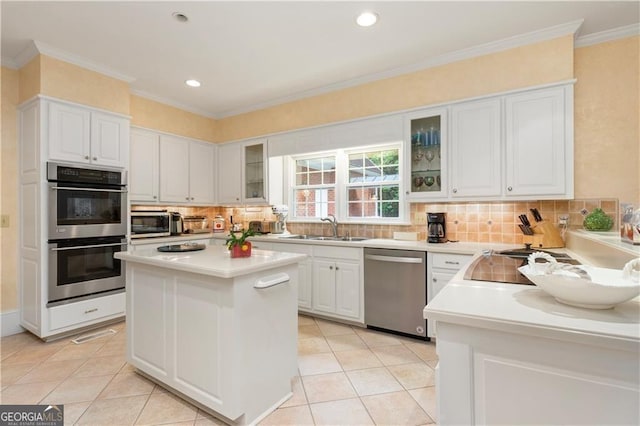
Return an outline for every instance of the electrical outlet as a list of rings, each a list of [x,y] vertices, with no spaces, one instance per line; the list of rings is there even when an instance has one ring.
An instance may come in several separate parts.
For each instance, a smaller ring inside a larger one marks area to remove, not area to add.
[[[4,228],[8,228],[10,223],[10,219],[9,215],[1,215],[0,218],[0,227]]]
[[[568,226],[569,222],[569,216],[560,216],[559,219],[559,223],[557,223],[561,226]]]

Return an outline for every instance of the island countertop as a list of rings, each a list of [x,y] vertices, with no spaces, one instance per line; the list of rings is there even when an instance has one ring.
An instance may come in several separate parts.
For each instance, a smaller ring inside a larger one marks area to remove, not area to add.
[[[245,258],[231,258],[229,251],[226,247],[218,246],[207,246],[205,250],[179,253],[160,252],[155,249],[141,249],[116,253],[114,257],[121,260],[176,270],[223,278],[232,278],[256,272],[265,271],[277,267],[299,262],[306,258],[306,254],[286,253],[263,250],[252,250],[252,256]]]

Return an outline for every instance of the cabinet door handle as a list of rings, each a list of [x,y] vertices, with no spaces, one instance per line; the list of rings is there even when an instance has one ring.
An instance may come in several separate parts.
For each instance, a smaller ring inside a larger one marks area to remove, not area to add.
[[[333,266],[330,266],[330,270],[333,270]]]
[[[508,186],[507,189],[508,191],[512,191],[513,187],[512,189],[512,186]]]
[[[98,311],[98,308],[93,308],[91,309],[85,310],[85,314],[93,313],[94,312]]]
[[[157,195],[156,197],[154,194],[153,199],[157,199]]]
[[[410,191],[406,191],[406,195],[409,195],[410,193]]]
[[[89,156],[84,156],[85,161],[86,160],[89,160]]]
[[[194,197],[192,197],[189,199],[193,201],[194,199]]]
[[[188,201],[189,199],[189,197],[187,197],[184,199]]]
[[[339,267],[337,265],[335,269],[338,270],[339,270]]]
[[[97,161],[97,157],[93,157],[93,161]]]
[[[432,280],[435,284],[437,282],[437,278],[433,277],[435,278],[432,278]]]
[[[457,189],[455,187],[452,191],[453,193],[457,193]]]

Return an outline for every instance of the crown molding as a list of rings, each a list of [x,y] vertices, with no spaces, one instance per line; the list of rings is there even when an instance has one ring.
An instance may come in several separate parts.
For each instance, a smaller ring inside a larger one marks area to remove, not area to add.
[[[628,37],[640,35],[640,23],[637,23],[629,25],[604,31],[583,36],[577,38],[575,44],[575,48],[583,47]]]
[[[2,56],[0,64],[4,67],[15,70],[17,70],[20,68],[14,59],[6,56]]]
[[[189,112],[209,118],[215,119],[219,118],[213,114],[209,111],[204,110],[200,109],[165,98],[163,98],[147,92],[139,90],[131,89],[130,92],[133,95],[170,106]]]
[[[37,55],[41,54],[76,65],[83,68],[129,83],[135,82],[135,78],[124,74],[107,67],[87,60],[81,57],[51,46],[36,40],[32,40],[28,47],[19,54],[14,60],[18,67],[21,68]]]
[[[359,77],[301,92],[246,107],[227,110],[217,114],[216,118],[223,118],[258,110],[301,99],[376,81],[419,71],[429,68],[493,53],[552,39],[571,34],[575,35],[585,20],[579,20],[526,33],[445,54],[409,65]]]

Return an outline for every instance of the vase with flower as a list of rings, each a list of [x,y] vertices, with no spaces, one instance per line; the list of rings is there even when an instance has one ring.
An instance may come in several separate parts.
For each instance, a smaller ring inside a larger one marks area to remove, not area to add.
[[[229,237],[226,241],[227,248],[229,249],[232,258],[251,257],[251,242],[245,240],[249,237],[255,235],[252,229],[248,229],[240,232],[230,232]]]

